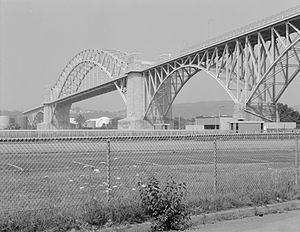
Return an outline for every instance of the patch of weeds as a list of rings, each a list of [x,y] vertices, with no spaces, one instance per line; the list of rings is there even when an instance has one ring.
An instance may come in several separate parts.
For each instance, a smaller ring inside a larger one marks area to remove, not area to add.
[[[131,200],[121,199],[115,199],[110,202],[109,207],[111,211],[111,219],[114,224],[120,224],[125,222],[130,223],[140,223],[145,221],[150,218],[145,214],[145,213],[139,202]]]
[[[159,182],[153,175],[147,179],[145,183],[140,182],[138,183],[141,202],[142,207],[145,209],[146,214],[150,216],[153,220],[152,230],[155,231],[178,230],[182,230],[185,229],[190,218],[188,209],[184,201],[186,197],[187,193],[187,188],[185,183],[178,183],[171,177],[168,178],[166,184],[163,189],[160,187]]]
[[[54,231],[67,231],[73,228],[78,229],[80,228],[80,224],[75,216],[58,210],[53,211],[49,209],[42,209],[44,210],[27,211],[10,214],[1,217],[0,224],[0,231],[6,232],[19,231],[42,231],[50,229]]]
[[[98,226],[107,226],[125,223],[140,223],[146,221],[148,218],[141,206],[138,202],[124,199],[112,199],[109,203],[101,202],[95,200],[85,205],[84,205],[83,209],[84,213],[82,215],[82,221],[83,221],[91,225]]]
[[[102,226],[106,224],[109,220],[109,216],[107,211],[107,207],[101,202],[95,200],[91,202],[84,205],[83,208],[82,220],[91,225]]]
[[[223,194],[211,195],[203,196],[188,203],[188,206],[193,214],[209,213],[236,208],[246,207],[253,206],[260,206],[269,204],[278,203],[290,200],[299,199],[300,193],[300,187],[295,185],[292,181],[287,181],[283,182],[280,182],[280,184],[271,186],[267,186],[264,188],[259,188],[250,190],[238,192]]]

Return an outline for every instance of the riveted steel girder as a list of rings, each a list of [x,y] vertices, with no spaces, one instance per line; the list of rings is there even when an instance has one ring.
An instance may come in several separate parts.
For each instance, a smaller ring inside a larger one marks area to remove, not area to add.
[[[132,62],[132,57],[128,54],[123,52],[110,50],[84,50],[73,57],[64,68],[58,80],[51,89],[50,92],[49,102],[57,102],[61,99],[71,96],[85,90],[93,88],[97,85],[100,85],[110,81],[124,76]],[[121,95],[126,104],[126,80],[119,80],[114,83]],[[100,69],[93,72],[96,68]]]
[[[180,91],[190,78],[200,71],[206,72],[220,84],[234,102],[244,106],[244,110],[260,117],[271,121],[275,119],[274,106],[288,86],[299,72],[300,66],[300,17],[298,13],[298,16],[277,22],[268,26],[259,28],[210,46],[205,47],[161,64],[143,71],[145,79],[146,97],[146,111],[145,118],[153,123],[163,122],[173,102]],[[163,97],[164,101],[160,101]]]

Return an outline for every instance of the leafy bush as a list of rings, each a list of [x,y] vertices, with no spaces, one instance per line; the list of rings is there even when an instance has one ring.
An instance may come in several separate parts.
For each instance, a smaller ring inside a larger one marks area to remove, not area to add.
[[[146,183],[138,182],[142,207],[143,207],[147,215],[154,219],[152,229],[154,231],[163,231],[172,229],[175,230],[181,230],[187,227],[187,223],[190,218],[189,213],[186,206],[184,202],[187,192],[187,188],[185,183],[178,183],[171,177],[169,177],[163,190],[159,185],[159,181],[153,176],[147,179]]]

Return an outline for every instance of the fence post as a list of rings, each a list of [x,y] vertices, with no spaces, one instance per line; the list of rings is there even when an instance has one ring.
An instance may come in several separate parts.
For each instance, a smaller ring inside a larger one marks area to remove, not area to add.
[[[214,135],[214,194],[217,194],[217,144],[216,135]]]
[[[299,142],[298,135],[296,135],[296,145],[295,160],[295,167],[296,171],[295,169],[296,173],[295,180],[295,184],[298,185],[298,159],[299,155],[298,157],[299,151]]]
[[[106,161],[107,165],[107,199],[109,203],[110,200],[111,184],[111,143],[109,138],[107,141],[107,163]]]

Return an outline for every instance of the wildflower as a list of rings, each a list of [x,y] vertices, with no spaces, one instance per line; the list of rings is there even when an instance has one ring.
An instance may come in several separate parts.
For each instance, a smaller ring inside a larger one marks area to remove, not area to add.
[[[111,188],[117,188],[119,186],[115,185]]]
[[[84,188],[85,187],[80,187],[80,190],[83,190]]]
[[[69,182],[73,182],[74,181],[70,179]]]
[[[147,186],[143,184],[144,185],[140,185],[144,188]]]
[[[120,180],[121,178],[120,177],[116,177],[115,179]]]
[[[134,165],[132,167],[136,168],[138,166]]]
[[[133,188],[131,189],[134,191],[137,189]]]
[[[98,169],[94,169],[95,172],[99,173],[101,171]]]

